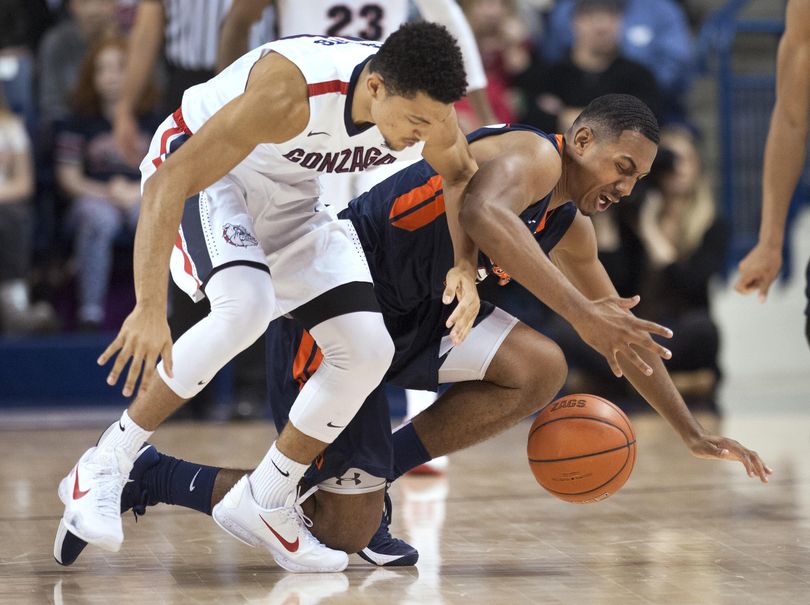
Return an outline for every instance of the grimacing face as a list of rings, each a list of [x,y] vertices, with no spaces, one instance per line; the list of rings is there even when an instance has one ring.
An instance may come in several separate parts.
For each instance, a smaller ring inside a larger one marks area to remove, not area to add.
[[[369,82],[372,95],[370,110],[373,122],[378,126],[388,147],[395,151],[400,151],[421,141],[427,141],[435,131],[446,126],[446,123],[452,112],[452,105],[439,102],[420,92],[412,98],[388,94],[381,78],[373,75]]]
[[[630,193],[637,182],[648,174],[657,152],[657,145],[637,131],[626,130],[612,140],[609,135],[598,136],[588,125],[577,127],[573,134],[571,145],[575,162],[569,172],[569,192],[578,209],[587,216],[604,211]]]

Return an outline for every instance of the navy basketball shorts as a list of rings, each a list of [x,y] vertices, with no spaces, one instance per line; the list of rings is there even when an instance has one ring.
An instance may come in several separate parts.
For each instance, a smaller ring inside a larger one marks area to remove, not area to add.
[[[504,311],[483,301],[474,327],[464,342],[457,347],[452,347],[444,323],[449,313],[440,301],[436,302],[433,324],[422,324],[409,339],[410,347],[399,347],[404,338],[392,333],[397,349],[387,382],[406,388],[434,390],[442,383],[482,380],[495,354],[518,320]],[[320,485],[324,491],[343,493],[362,493],[381,489],[387,480],[393,479],[393,453],[390,411],[382,384],[366,400],[354,418],[333,443],[328,446],[306,473],[305,480],[309,485]],[[292,319],[281,318],[271,323],[266,335],[266,345],[268,365],[268,397],[277,431],[281,431],[288,421],[288,414],[300,390],[320,364],[321,354],[312,337]]]

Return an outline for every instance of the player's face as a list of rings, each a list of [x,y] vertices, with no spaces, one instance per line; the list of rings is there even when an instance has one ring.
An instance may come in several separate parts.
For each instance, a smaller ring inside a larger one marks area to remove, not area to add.
[[[589,216],[607,210],[610,206],[629,194],[639,179],[647,175],[657,152],[657,145],[638,132],[626,130],[613,140],[608,137],[594,138],[593,131],[586,127],[580,127],[574,134],[574,153],[576,160],[569,182],[571,196],[582,213]]]
[[[120,48],[113,46],[109,46],[100,52],[97,57],[95,63],[95,71],[94,82],[99,95],[105,103],[114,103],[118,101],[121,94],[123,83],[123,77],[126,59],[124,53]]]
[[[452,111],[452,105],[441,103],[420,92],[412,98],[396,95],[388,95],[382,86],[372,99],[371,110],[372,119],[380,130],[388,147],[393,150],[400,151],[421,141],[427,141],[435,131],[444,127]]]

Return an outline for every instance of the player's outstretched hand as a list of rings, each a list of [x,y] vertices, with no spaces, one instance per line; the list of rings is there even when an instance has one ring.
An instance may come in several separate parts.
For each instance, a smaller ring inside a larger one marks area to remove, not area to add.
[[[628,359],[645,375],[651,375],[653,370],[638,354],[631,345],[647,350],[665,359],[671,358],[671,352],[653,340],[650,334],[655,334],[668,338],[672,338],[672,331],[664,326],[638,318],[629,311],[638,304],[640,297],[625,298],[611,296],[593,301],[589,312],[574,327],[585,342],[605,357],[614,375],[621,378],[622,372],[618,359],[619,352]]]
[[[739,264],[740,275],[735,285],[735,289],[742,294],[747,294],[754,291],[758,291],[760,301],[764,303],[770,287],[777,277],[782,266],[782,251],[780,246],[776,248],[758,243]]]
[[[103,365],[117,354],[114,365],[107,378],[107,383],[112,386],[116,384],[122,371],[129,360],[132,360],[122,393],[126,398],[133,394],[135,385],[143,369],[143,379],[140,386],[148,385],[153,378],[157,361],[159,356],[163,359],[165,372],[172,377],[172,340],[165,312],[145,310],[136,306],[124,322],[117,336],[97,360],[98,365]]]
[[[468,268],[455,266],[447,273],[446,284],[442,299],[444,304],[450,304],[457,298],[458,304],[446,322],[446,327],[451,328],[450,337],[454,345],[461,344],[470,331],[479,312],[480,302],[475,281],[475,273]]]
[[[768,483],[768,477],[773,471],[765,464],[757,453],[744,447],[738,441],[720,436],[707,435],[702,437],[690,446],[690,450],[696,457],[706,459],[738,460],[743,464],[749,477],[758,477],[764,483]]]

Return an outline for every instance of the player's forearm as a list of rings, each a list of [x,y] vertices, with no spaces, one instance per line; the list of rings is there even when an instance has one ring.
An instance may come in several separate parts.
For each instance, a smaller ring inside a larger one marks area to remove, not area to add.
[[[454,264],[458,267],[467,268],[474,273],[477,267],[477,255],[478,249],[473,241],[460,225],[459,215],[460,205],[465,187],[462,183],[453,185],[446,183],[443,186],[445,202],[445,208],[454,254]]]
[[[805,147],[808,133],[807,119],[797,123],[781,113],[778,105],[773,114],[765,151],[763,178],[763,195],[762,218],[759,236],[759,242],[774,248],[781,250],[784,237],[785,224],[792,197],[803,169],[806,155]]]
[[[498,204],[477,203],[473,200],[467,200],[461,215],[462,219],[461,225],[478,247],[504,270],[537,298],[573,325],[577,325],[590,307],[590,302],[563,274],[542,251],[515,211]]]
[[[146,182],[135,236],[133,265],[136,298],[138,306],[161,312],[165,310],[167,299],[167,287],[170,255],[176,238],[183,210],[184,193],[171,185],[171,179],[162,179],[159,171]]]
[[[634,347],[636,351],[654,371],[650,376],[645,375],[623,355],[618,355],[620,366],[623,373],[639,393],[670,425],[688,446],[697,441],[705,431],[691,413],[673,383],[663,363],[659,357],[645,350]]]

